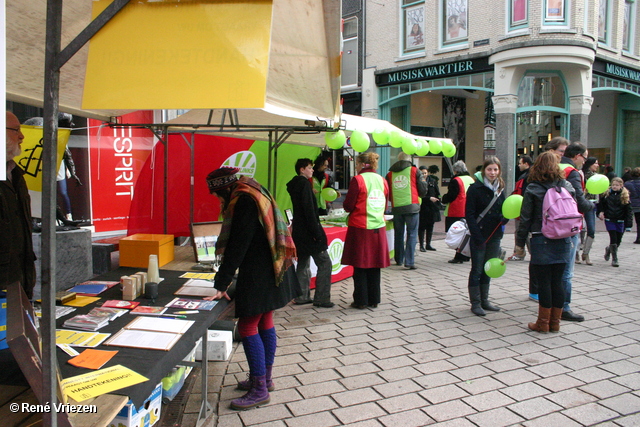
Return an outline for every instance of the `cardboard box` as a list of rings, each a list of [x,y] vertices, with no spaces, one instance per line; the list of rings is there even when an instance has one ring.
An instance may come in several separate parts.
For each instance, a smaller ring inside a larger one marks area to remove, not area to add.
[[[149,259],[149,255],[154,254],[158,256],[158,267],[163,266],[174,259],[174,236],[161,234],[136,234],[120,239],[119,243],[120,261],[120,266],[144,268],[148,268]]]
[[[229,331],[208,330],[208,361],[225,361],[229,358],[232,348],[233,333]],[[202,360],[202,351],[201,338],[196,345],[196,352],[195,356],[196,360]]]
[[[160,418],[162,401],[162,383],[159,383],[148,397],[139,408],[135,408],[131,401],[127,403],[109,425],[111,427],[150,427],[156,424]]]

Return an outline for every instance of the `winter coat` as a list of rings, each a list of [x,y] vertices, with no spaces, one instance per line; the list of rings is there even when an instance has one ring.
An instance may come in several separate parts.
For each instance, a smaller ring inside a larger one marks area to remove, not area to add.
[[[586,200],[584,192],[583,180],[582,176],[578,170],[571,170],[566,178],[567,181],[571,184],[575,191],[575,196],[578,207],[580,213],[585,214],[593,209],[593,203],[584,203]],[[575,163],[570,159],[566,157],[562,157],[561,164],[569,164],[575,168]]]
[[[422,202],[420,208],[420,223],[433,223],[441,221],[441,214],[438,205],[430,200],[431,197],[440,198],[439,183],[438,177],[434,175],[428,175],[426,179],[427,189],[426,195],[422,198]]]
[[[624,222],[625,228],[631,228],[633,224],[633,214],[630,202],[622,205],[621,198],[621,191],[614,191],[610,190],[604,194],[599,203],[597,212],[598,216],[603,211],[605,219],[614,222]]]
[[[468,188],[465,209],[465,217],[473,243],[478,246],[487,241],[490,237],[493,239],[502,239],[503,231],[501,225],[507,222],[502,215],[502,205],[505,199],[503,191],[479,223],[478,218],[494,197],[494,192],[489,188],[485,186],[484,182],[477,181]]]
[[[229,239],[226,246],[222,263],[216,275],[214,285],[217,290],[226,291],[233,279],[236,270],[238,270],[235,295],[235,317],[246,317],[264,313],[283,307],[298,295],[299,287],[296,281],[295,274],[289,274],[295,270],[291,266],[282,283],[276,287],[274,267],[268,240],[264,229],[259,219],[259,213],[256,203],[251,196],[243,194],[239,196],[234,211]]]
[[[287,190],[291,198],[293,205],[292,237],[296,246],[298,256],[310,256],[321,252],[327,249],[327,238],[324,230],[319,222],[317,202],[314,196],[310,182],[303,176],[299,175],[291,179],[287,184]]]
[[[635,177],[630,180],[624,183],[625,188],[629,191],[630,199],[631,204],[633,212],[640,212],[640,177]]]

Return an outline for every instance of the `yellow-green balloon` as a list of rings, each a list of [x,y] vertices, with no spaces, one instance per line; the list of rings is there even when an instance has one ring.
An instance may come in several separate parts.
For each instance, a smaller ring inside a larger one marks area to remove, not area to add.
[[[373,133],[372,135],[375,142],[379,145],[386,145],[389,143],[389,139],[390,135],[388,130],[384,128],[376,128]]]
[[[440,140],[435,140],[435,139],[429,141],[430,152],[434,154],[439,154],[442,150],[442,144]]]
[[[340,130],[336,132],[325,132],[325,142],[329,148],[336,150],[343,148],[346,141],[346,136],[344,131]]]
[[[403,141],[402,147],[402,151],[409,155],[411,155],[415,154],[417,148],[415,143],[413,139],[409,137],[405,137]]]
[[[365,152],[370,146],[370,139],[368,134],[364,132],[356,130],[352,132],[350,137],[351,147],[357,152]]]
[[[484,270],[487,275],[492,278],[496,278],[500,277],[505,273],[506,269],[506,263],[499,258],[492,258],[487,261],[484,266]]]
[[[322,188],[321,194],[323,199],[329,202],[331,202],[337,199],[338,198],[338,194],[333,188],[327,187],[323,189]]]
[[[605,192],[609,188],[610,184],[609,180],[606,175],[599,174],[595,174],[589,178],[586,183],[586,187],[587,191],[591,194],[601,194]]]
[[[427,140],[421,139],[416,140],[416,141],[419,145],[415,153],[419,156],[425,156],[430,153],[429,152],[429,144]]]
[[[509,219],[513,219],[519,217],[522,205],[523,199],[522,195],[513,194],[506,198],[502,206],[502,213],[505,218]]]
[[[396,148],[400,148],[403,144],[403,136],[400,132],[396,130],[392,130],[390,133],[389,139],[389,143],[392,147]]]
[[[449,158],[454,156],[456,152],[456,148],[454,144],[449,140],[445,140],[442,144],[442,152],[445,157],[449,157]]]

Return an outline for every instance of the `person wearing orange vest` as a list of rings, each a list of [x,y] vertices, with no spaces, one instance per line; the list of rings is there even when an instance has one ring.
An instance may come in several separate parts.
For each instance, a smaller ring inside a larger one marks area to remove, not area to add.
[[[453,165],[453,171],[455,176],[451,179],[448,188],[448,192],[441,199],[442,203],[447,204],[445,211],[445,233],[450,228],[453,223],[465,217],[466,192],[469,186],[475,181],[469,174],[466,165],[462,160],[458,160]],[[461,263],[465,261],[469,261],[470,258],[460,253],[456,252],[455,257],[447,262],[452,263]]]
[[[352,178],[343,205],[344,209],[349,212],[348,226],[341,263],[345,265],[350,265],[354,267],[353,279],[354,283],[353,302],[350,307],[361,309],[369,307],[376,308],[380,302],[380,269],[390,266],[389,252],[386,234],[384,214],[387,204],[389,191],[386,181],[375,172],[378,164],[379,154],[372,152],[365,152],[357,155],[355,167],[357,175]]]
[[[392,165],[386,177],[391,199],[394,228],[394,257],[397,265],[403,265],[408,269],[415,269],[415,251],[419,224],[420,206],[420,199],[427,194],[427,185],[420,171],[410,162],[411,156],[401,151],[398,155],[398,161]],[[405,225],[406,229],[406,244],[405,241]]]
[[[576,197],[576,201],[578,205],[578,209],[583,215],[593,209],[593,204],[586,199],[584,193],[585,186],[583,177],[580,171],[588,155],[588,151],[585,145],[577,141],[570,144],[566,149],[560,163],[560,168],[563,176],[572,186],[575,190]],[[572,242],[571,257],[565,268],[562,279],[565,292],[565,302],[562,315],[562,320],[582,322],[584,320],[584,316],[573,313],[570,307],[573,272],[574,270],[576,253],[579,245],[579,234],[571,237]]]

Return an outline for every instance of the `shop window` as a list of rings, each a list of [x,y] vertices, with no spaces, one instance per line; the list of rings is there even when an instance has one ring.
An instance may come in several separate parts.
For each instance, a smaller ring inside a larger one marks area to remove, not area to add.
[[[609,43],[610,27],[610,23],[611,9],[610,0],[600,0],[599,6],[598,27],[598,41],[603,44],[608,45]]]
[[[522,80],[518,89],[518,108],[533,107],[552,107],[564,109],[566,104],[566,94],[563,81],[559,75],[554,73],[537,73],[525,75]]]
[[[630,0],[626,0],[624,7],[623,32],[623,51],[629,53],[633,53],[634,49],[633,42],[635,34],[635,1]]]
[[[569,0],[544,0],[544,11],[543,15],[544,19],[544,26],[550,26],[567,25],[568,22]]]
[[[507,4],[508,6],[509,26],[508,31],[512,31],[525,28],[528,26],[528,0],[508,0]]]
[[[359,54],[358,49],[358,19],[354,17],[343,20],[343,43],[342,66],[342,77],[341,75],[342,86],[358,86],[358,58]]]
[[[413,0],[402,0],[402,7],[403,24],[402,35],[402,50],[403,54],[411,54],[424,51],[425,47],[425,5],[423,0],[419,1]]]
[[[443,46],[447,47],[447,46],[459,44],[468,41],[468,23],[467,19],[468,15],[468,0],[443,0],[442,15],[442,25],[443,35],[442,33]]]

